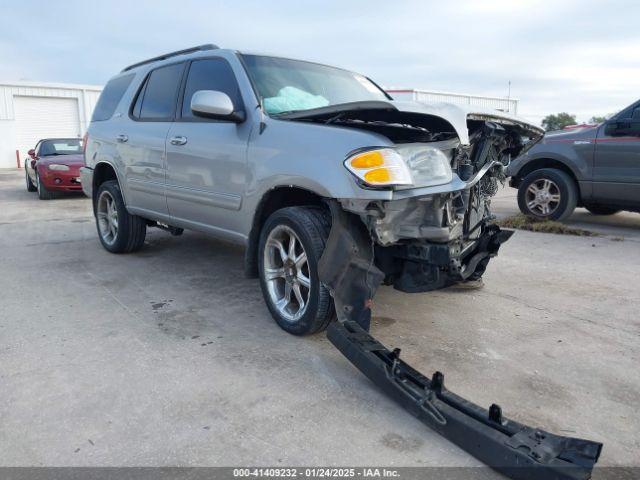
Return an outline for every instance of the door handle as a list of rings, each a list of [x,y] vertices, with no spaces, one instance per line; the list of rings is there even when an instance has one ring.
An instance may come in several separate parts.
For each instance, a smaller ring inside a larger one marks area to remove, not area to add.
[[[118,142],[123,143],[127,142],[128,140],[128,136],[123,134],[121,134],[116,137],[116,138]]]
[[[173,145],[183,145],[187,143],[187,138],[183,136],[175,136],[170,139],[170,143]]]

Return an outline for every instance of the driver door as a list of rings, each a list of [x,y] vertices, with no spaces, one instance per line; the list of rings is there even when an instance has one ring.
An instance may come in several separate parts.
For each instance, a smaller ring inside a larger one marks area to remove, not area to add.
[[[252,122],[235,123],[231,121],[213,120],[195,116],[190,109],[192,95],[199,90],[214,90],[226,93],[232,101],[236,110],[244,110],[239,87],[231,67],[225,59],[216,57],[193,60],[188,67],[177,117],[169,131],[166,144],[167,169],[166,174],[166,197],[170,215],[193,228],[228,237],[241,229],[241,218],[238,214],[247,182],[247,148]]]
[[[640,206],[640,102],[639,102],[599,127],[596,143],[593,174],[593,194],[595,200],[610,203],[623,205]]]

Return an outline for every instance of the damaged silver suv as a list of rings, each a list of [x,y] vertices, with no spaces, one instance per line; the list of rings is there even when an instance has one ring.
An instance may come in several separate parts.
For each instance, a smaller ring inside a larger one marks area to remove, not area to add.
[[[496,403],[487,410],[447,390],[441,371],[429,379],[400,359],[400,349],[390,351],[369,335],[372,297],[382,282],[406,292],[422,292],[481,277],[490,259],[510,234],[493,225],[489,205],[510,159],[524,152],[544,132],[527,122],[499,112],[467,111],[451,105],[425,105],[395,102],[369,78],[344,70],[302,61],[245,54],[208,45],[168,54],[126,68],[105,86],[89,127],[81,179],[84,192],[92,198],[100,241],[110,253],[132,252],[142,247],[147,227],[159,227],[179,236],[185,227],[245,245],[245,271],[259,277],[266,304],[278,324],[288,332],[303,336],[326,328],[328,340],[371,380],[425,424],[496,469],[514,478],[588,479],[600,454],[602,443],[555,435],[508,419]]]
[[[498,111],[468,110],[455,106],[395,102],[369,78],[346,70],[304,61],[249,54],[207,45],[168,54],[127,67],[108,82],[97,105],[88,131],[81,179],[85,193],[92,198],[100,242],[111,253],[133,252],[143,246],[147,227],[159,227],[178,235],[188,228],[246,245],[245,271],[259,278],[268,308],[280,327],[299,336],[324,329],[334,317],[356,321],[364,328],[369,328],[371,297],[382,282],[404,292],[422,292],[481,277],[489,261],[510,234],[491,224],[490,202],[504,176],[504,166],[542,136],[543,130],[523,120]]]

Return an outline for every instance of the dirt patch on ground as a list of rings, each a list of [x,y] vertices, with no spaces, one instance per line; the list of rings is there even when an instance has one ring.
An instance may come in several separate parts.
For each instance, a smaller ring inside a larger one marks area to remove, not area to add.
[[[517,229],[545,233],[551,233],[567,235],[584,236],[598,236],[599,234],[595,232],[578,228],[569,227],[562,223],[555,221],[534,219],[521,214],[516,215],[502,219],[495,222],[500,227]]]

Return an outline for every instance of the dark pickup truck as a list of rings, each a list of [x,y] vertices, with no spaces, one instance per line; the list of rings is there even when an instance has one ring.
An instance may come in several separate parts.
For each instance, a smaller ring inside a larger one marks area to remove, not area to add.
[[[640,100],[620,112],[610,119],[599,125],[546,133],[541,140],[524,154],[512,161],[507,169],[511,186],[518,189],[518,202],[520,210],[526,215],[538,218],[562,221],[570,216],[576,206],[583,206],[595,215],[610,215],[623,210],[640,212]]]

